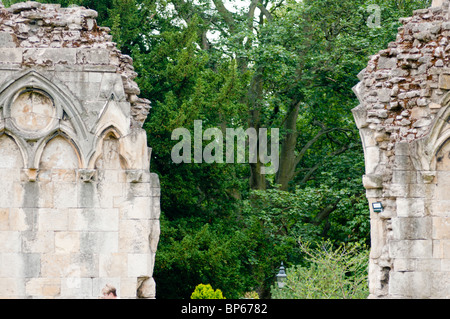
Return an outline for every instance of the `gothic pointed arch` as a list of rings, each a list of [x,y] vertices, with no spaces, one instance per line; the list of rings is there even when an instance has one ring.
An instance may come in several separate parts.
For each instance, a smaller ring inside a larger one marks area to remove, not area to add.
[[[35,91],[45,94],[53,102],[55,109],[54,117],[58,120],[62,120],[65,114],[80,137],[85,139],[89,134],[81,117],[83,109],[78,100],[64,84],[53,78],[51,79],[35,70],[28,70],[14,75],[5,81],[0,87],[0,108],[2,108],[2,116],[5,121],[5,126],[15,129],[10,120],[13,116],[11,107],[18,96],[28,91]]]
[[[427,135],[422,138],[416,140],[410,145],[411,153],[411,158],[414,165],[418,170],[427,171],[431,172],[436,170],[437,160],[442,149],[450,140],[450,91],[442,97],[440,104],[442,107],[436,115],[434,120]]]
[[[108,169],[111,165],[117,168],[128,169],[130,166],[129,161],[124,154],[123,149],[123,136],[118,128],[112,125],[110,125],[102,131],[96,141],[96,147],[95,151],[90,158],[89,162],[88,167],[92,169]]]
[[[4,134],[0,134],[0,169],[5,168],[23,168],[26,161],[26,152],[23,151],[23,146],[20,145],[20,141],[15,138],[12,134],[6,133],[2,133]]]
[[[33,167],[42,169],[59,168],[65,168],[74,169],[84,167],[84,161],[81,150],[74,139],[70,137],[70,135],[63,131],[59,130],[51,134],[41,141],[37,147],[36,154]],[[50,153],[51,158],[46,155]]]

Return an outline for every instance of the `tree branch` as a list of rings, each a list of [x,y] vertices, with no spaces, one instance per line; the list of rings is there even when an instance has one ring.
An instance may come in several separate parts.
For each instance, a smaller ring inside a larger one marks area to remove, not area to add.
[[[225,22],[228,26],[232,34],[236,33],[236,23],[230,11],[228,11],[224,5],[222,0],[213,0],[215,6],[221,16],[224,20]]]
[[[262,3],[258,3],[258,5],[257,6],[266,17],[269,22],[273,21],[273,16]]]

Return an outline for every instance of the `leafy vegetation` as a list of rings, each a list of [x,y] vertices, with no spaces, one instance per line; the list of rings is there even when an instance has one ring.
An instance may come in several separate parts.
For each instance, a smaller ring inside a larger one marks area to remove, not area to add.
[[[367,249],[359,244],[355,243],[343,244],[336,248],[331,242],[327,241],[318,243],[318,247],[313,248],[307,243],[300,243],[302,253],[306,256],[305,261],[305,265],[295,265],[288,269],[284,287],[281,289],[276,286],[272,286],[272,298],[277,299],[363,299],[368,297],[369,293],[367,284],[368,266],[368,260],[369,254]]]
[[[199,284],[195,289],[191,296],[191,299],[226,299],[223,295],[220,289],[218,289],[214,290],[211,286],[210,284]]]
[[[228,0],[58,0],[62,5],[77,4],[98,10],[99,24],[110,27],[119,49],[133,57],[142,96],[152,101],[151,113],[144,127],[148,134],[149,146],[153,148],[151,167],[161,178],[161,238],[154,271],[158,298],[189,298],[199,283],[208,283],[221,289],[227,298],[239,298],[249,291],[256,291],[261,298],[348,297],[365,297],[360,271],[346,270],[338,288],[330,284],[335,276],[351,261],[363,262],[363,253],[349,259],[341,255],[343,245],[369,245],[369,213],[361,178],[364,173],[364,155],[351,111],[358,103],[351,89],[358,81],[357,75],[365,67],[370,56],[387,46],[396,36],[399,17],[410,16],[413,10],[428,7],[431,0],[249,0],[245,2]],[[171,159],[171,151],[176,142],[170,138],[174,129],[184,127],[193,133],[195,120],[203,120],[203,130],[210,128],[279,128],[281,136],[278,173],[271,175],[261,174],[262,162],[237,164],[212,163],[175,164]],[[289,285],[295,291],[282,293],[271,289],[281,260],[289,267]],[[299,238],[320,249],[315,252],[298,245]],[[379,24],[368,23],[374,21],[373,4],[380,8]],[[317,244],[328,239],[325,252]],[[300,283],[307,283],[308,291],[297,288]],[[332,272],[323,272],[325,266],[334,267]],[[4,0],[5,6],[19,1]]]

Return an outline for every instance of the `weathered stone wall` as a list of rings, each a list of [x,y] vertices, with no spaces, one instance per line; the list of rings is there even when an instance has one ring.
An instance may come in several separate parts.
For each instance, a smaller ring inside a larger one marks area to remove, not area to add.
[[[103,287],[108,283],[114,285],[122,298],[155,298],[155,284],[152,277],[155,255],[159,238],[159,199],[160,193],[158,175],[150,173],[150,154],[146,134],[142,127],[149,111],[149,101],[138,97],[139,89],[133,80],[136,76],[131,58],[120,53],[112,41],[107,29],[96,25],[97,12],[80,7],[62,8],[58,5],[27,2],[13,5],[9,8],[0,7],[0,298],[98,298]]]
[[[372,241],[369,275],[371,298],[450,298],[450,106],[450,21],[449,0],[434,1],[432,8],[415,11],[412,17],[401,19],[403,25],[399,30],[396,41],[389,44],[388,48],[373,56],[367,67],[359,76],[361,82],[353,89],[361,103],[353,112],[364,146],[366,165],[366,174],[363,181],[371,207],[371,231]],[[374,202],[381,202],[384,208],[383,212],[375,212],[372,208]]]

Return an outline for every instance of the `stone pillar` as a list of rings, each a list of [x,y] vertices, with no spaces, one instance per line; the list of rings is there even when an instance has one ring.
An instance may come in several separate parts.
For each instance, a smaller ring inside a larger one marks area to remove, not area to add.
[[[372,241],[369,276],[371,298],[450,298],[450,292],[450,183],[450,142],[450,55],[450,37],[449,1],[433,1],[432,8],[416,10],[412,17],[400,19],[402,23],[395,42],[390,43],[388,47],[372,57],[367,66],[359,75],[360,82],[354,89],[361,104],[352,111],[363,142],[366,164],[366,174],[363,178],[371,211],[371,231]],[[385,207],[382,211],[374,211],[371,205],[375,202],[380,203]]]
[[[15,4],[8,8],[0,8],[0,152],[0,298],[98,298],[106,283],[115,286],[121,298],[155,298],[153,270],[159,236],[160,188],[158,176],[150,171],[151,150],[147,145],[146,133],[142,127],[151,107],[149,101],[138,97],[139,89],[133,80],[137,74],[133,71],[132,59],[117,50],[107,29],[96,25],[97,12],[81,7],[62,8],[58,5],[28,2]]]

